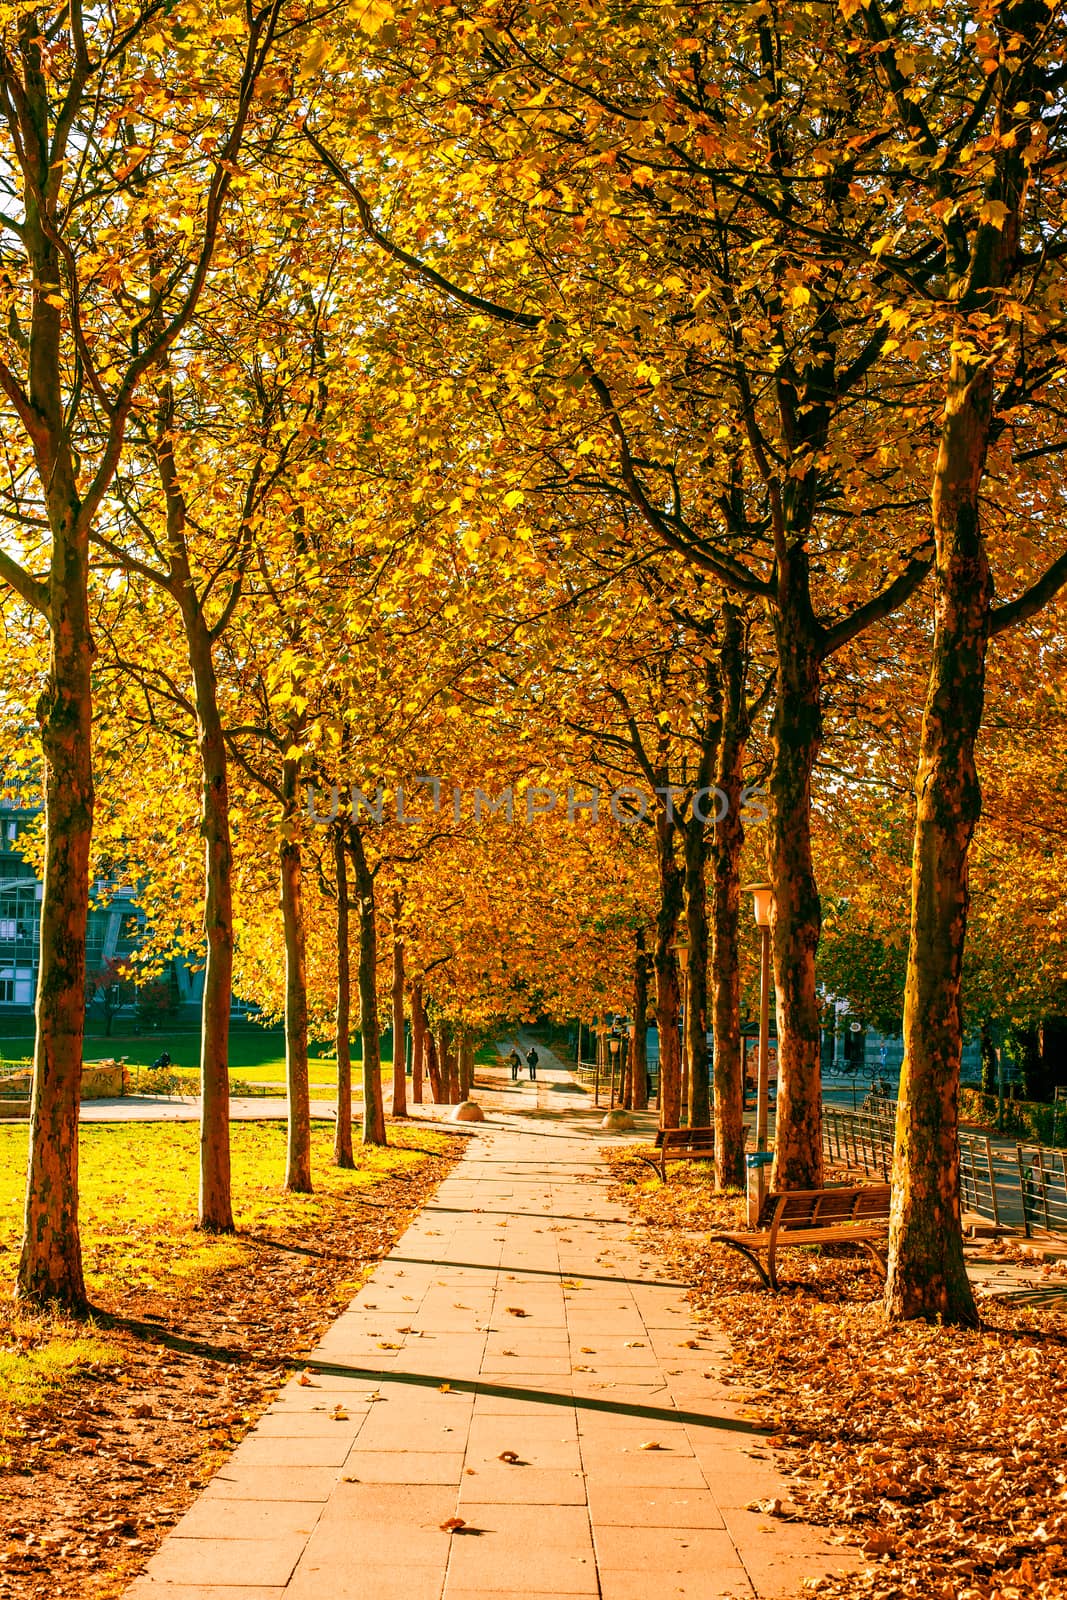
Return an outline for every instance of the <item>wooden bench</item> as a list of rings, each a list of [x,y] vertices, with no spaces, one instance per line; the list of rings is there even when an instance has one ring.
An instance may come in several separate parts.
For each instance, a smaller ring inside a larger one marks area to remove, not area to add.
[[[753,1264],[766,1287],[776,1292],[779,1286],[776,1267],[777,1251],[783,1247],[835,1243],[858,1243],[867,1251],[885,1276],[885,1253],[877,1247],[888,1233],[891,1189],[887,1183],[856,1186],[767,1193],[754,1230],[711,1234],[710,1243],[721,1243],[741,1253]],[[766,1253],[766,1269],[759,1259],[760,1252]]]
[[[658,1129],[654,1143],[654,1153],[643,1154],[639,1149],[633,1152],[637,1157],[655,1169],[663,1182],[667,1181],[666,1169],[668,1162],[695,1160],[715,1160],[715,1133],[713,1127]],[[746,1143],[749,1131],[746,1127],[745,1134]]]

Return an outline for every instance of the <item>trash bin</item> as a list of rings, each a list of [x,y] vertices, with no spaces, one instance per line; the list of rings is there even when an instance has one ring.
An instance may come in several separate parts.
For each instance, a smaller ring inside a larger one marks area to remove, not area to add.
[[[773,1162],[773,1151],[758,1151],[746,1154],[746,1180],[748,1224],[750,1228],[756,1228],[763,1201],[768,1191],[770,1180],[770,1169]]]

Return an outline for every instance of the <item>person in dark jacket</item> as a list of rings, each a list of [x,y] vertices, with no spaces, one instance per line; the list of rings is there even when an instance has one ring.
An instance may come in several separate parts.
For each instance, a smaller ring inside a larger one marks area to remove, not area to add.
[[[529,1070],[529,1077],[531,1081],[536,1081],[536,1071],[539,1059],[538,1053],[532,1045],[526,1055],[526,1059]]]
[[[517,1049],[514,1046],[508,1058],[511,1069],[511,1075],[512,1081],[518,1081],[519,1072],[521,1065],[521,1057]]]

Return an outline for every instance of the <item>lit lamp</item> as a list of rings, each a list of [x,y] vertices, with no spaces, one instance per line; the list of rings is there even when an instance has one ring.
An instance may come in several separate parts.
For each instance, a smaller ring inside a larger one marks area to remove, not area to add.
[[[756,1149],[763,1152],[767,1150],[768,1103],[769,990],[770,986],[770,932],[773,903],[773,890],[769,882],[746,885],[743,891],[753,894],[754,919],[761,932],[760,1008],[757,1081]]]

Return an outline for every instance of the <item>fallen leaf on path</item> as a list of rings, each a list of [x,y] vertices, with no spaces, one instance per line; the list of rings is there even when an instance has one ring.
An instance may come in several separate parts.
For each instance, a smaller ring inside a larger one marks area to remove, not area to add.
[[[442,1531],[450,1532],[450,1533],[459,1531],[467,1526],[465,1519],[458,1517],[454,1517],[448,1519],[440,1525]]]
[[[512,1315],[518,1317],[526,1317],[530,1314],[523,1309],[518,1307],[507,1307],[507,1312]]]
[[[502,1451],[497,1459],[508,1464],[524,1464],[517,1452],[510,1450]]]
[[[794,1520],[797,1515],[796,1508],[778,1497],[773,1497],[749,1503],[745,1509],[758,1512],[784,1520]]]
[[[656,1451],[663,1450],[665,1447],[657,1441],[649,1441],[641,1444],[640,1449],[644,1451]]]

